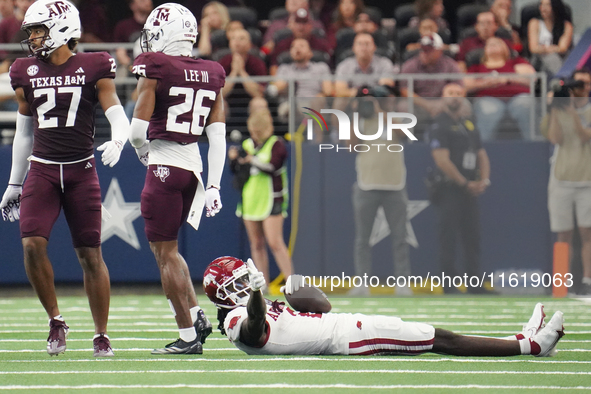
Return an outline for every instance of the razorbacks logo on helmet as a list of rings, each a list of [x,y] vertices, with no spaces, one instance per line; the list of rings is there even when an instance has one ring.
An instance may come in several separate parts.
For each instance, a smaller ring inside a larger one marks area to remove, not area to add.
[[[49,11],[49,17],[58,17],[65,13],[70,12],[71,12],[70,6],[62,1],[55,1],[57,2],[45,4]]]

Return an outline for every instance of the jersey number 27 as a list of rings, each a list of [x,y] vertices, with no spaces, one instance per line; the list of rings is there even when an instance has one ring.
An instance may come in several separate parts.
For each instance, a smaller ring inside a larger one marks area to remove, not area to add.
[[[166,131],[197,135],[201,135],[204,127],[200,125],[202,117],[204,126],[207,118],[211,110],[210,107],[203,106],[203,99],[207,98],[214,102],[217,94],[213,91],[204,89],[200,89],[195,93],[194,88],[180,87],[176,87],[172,86],[169,91],[169,96],[174,96],[185,95],[185,101],[179,104],[174,105],[169,108],[167,118]],[[192,112],[192,121],[177,122],[177,116],[193,111]]]

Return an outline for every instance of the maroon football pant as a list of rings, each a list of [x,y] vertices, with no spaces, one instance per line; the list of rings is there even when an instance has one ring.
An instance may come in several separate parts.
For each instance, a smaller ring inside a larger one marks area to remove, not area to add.
[[[157,165],[150,165],[146,174],[144,188],[141,194],[141,212],[145,222],[145,232],[148,240],[152,242],[175,241],[178,237],[178,232],[188,216],[198,183],[197,177],[190,171],[176,167]]]
[[[74,247],[99,247],[101,242],[101,193],[94,158],[73,164],[42,164],[33,160],[23,189],[20,212],[21,238],[39,236],[49,240],[50,234],[62,207],[70,230]]]

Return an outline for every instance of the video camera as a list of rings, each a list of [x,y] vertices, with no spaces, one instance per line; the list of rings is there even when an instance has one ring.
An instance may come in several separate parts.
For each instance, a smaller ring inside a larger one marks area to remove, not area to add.
[[[378,98],[387,97],[394,94],[393,88],[385,85],[373,86],[364,85],[359,88],[357,93],[357,97],[362,98],[359,102],[358,107],[358,111],[360,116],[365,119],[372,118],[376,114],[375,101],[371,98]]]
[[[572,80],[558,80],[551,82],[551,88],[554,93],[554,98],[565,98],[570,97],[571,91],[573,89],[584,88],[584,81]]]

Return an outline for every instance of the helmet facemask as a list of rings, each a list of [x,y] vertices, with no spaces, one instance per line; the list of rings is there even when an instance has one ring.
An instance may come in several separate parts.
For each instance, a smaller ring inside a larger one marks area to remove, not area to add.
[[[221,308],[232,309],[238,306],[246,306],[250,297],[251,288],[248,277],[248,269],[244,264],[232,271],[231,275],[225,275],[221,277],[206,273],[204,280],[204,287],[211,287],[212,284],[215,288],[215,295],[208,293],[208,295],[216,305]]]
[[[27,45],[30,54],[36,57],[41,59],[45,59],[56,49],[55,42],[51,38],[49,34],[50,29],[44,25],[32,25],[28,26],[23,26],[22,30],[26,32],[29,37],[21,42],[21,46]],[[45,32],[44,36],[36,37],[31,39],[30,37],[34,30],[36,30],[39,28],[43,29]]]

